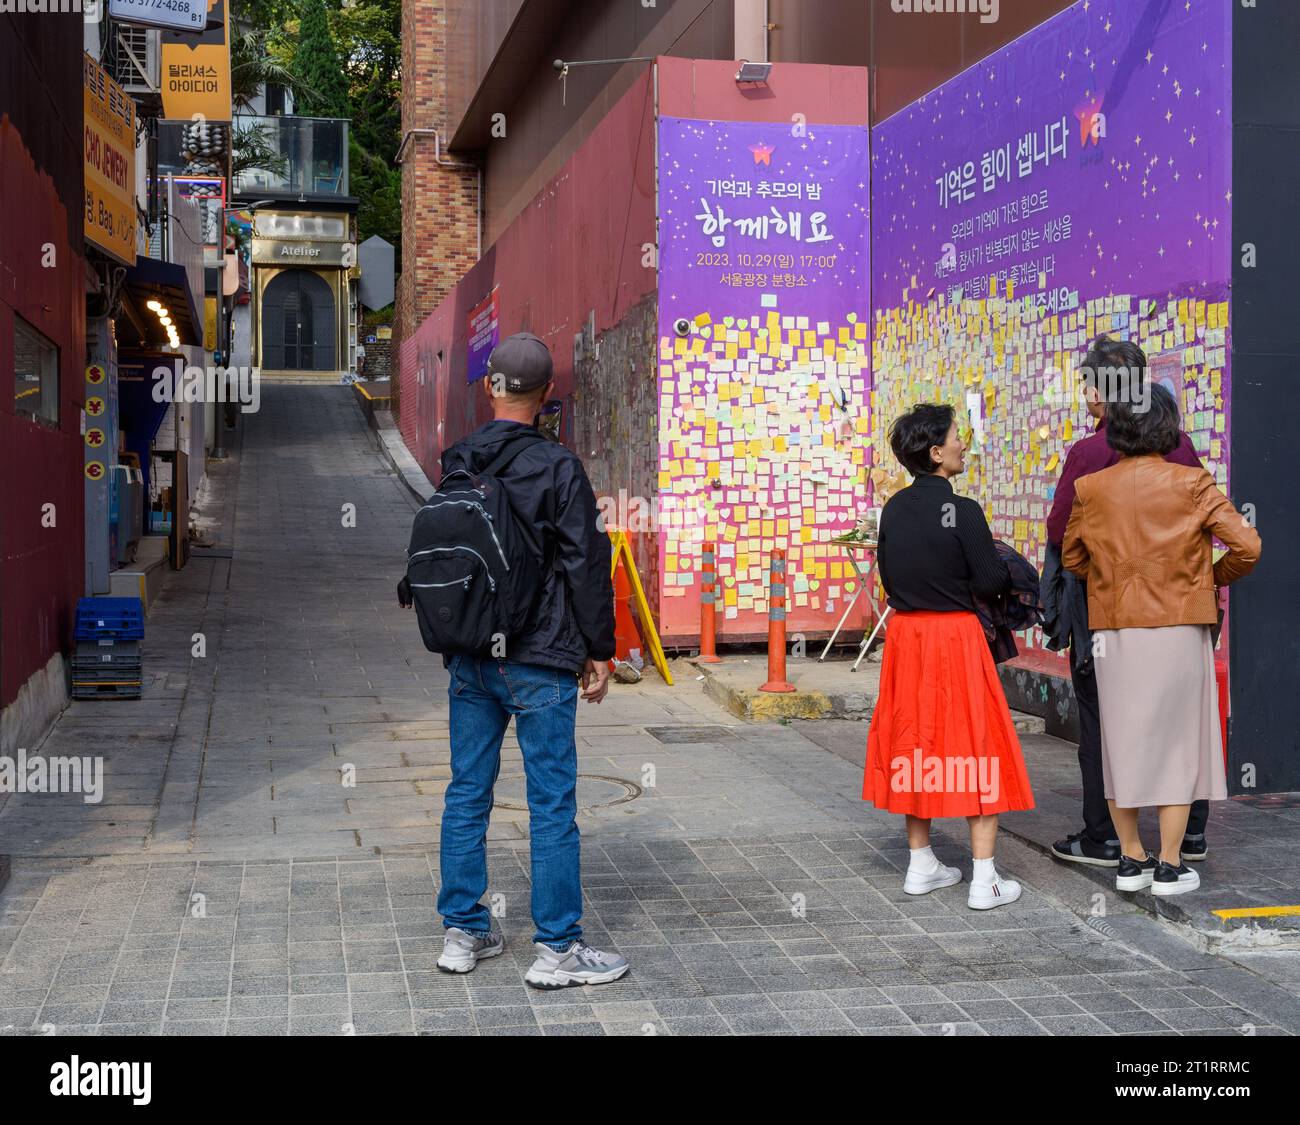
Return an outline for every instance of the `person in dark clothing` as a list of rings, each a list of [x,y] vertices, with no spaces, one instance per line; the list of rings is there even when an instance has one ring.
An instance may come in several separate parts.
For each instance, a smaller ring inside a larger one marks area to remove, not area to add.
[[[521,635],[511,640],[511,660],[595,676],[606,670],[615,650],[613,595],[610,574],[610,540],[599,517],[594,493],[578,455],[556,442],[534,442],[510,463],[503,478],[518,527],[528,541],[533,556],[554,563],[543,568],[540,593]],[[448,449],[442,457],[443,474],[459,469],[483,471],[515,435],[532,429],[528,423],[499,415]]]
[[[890,447],[915,480],[885,503],[879,526],[878,569],[893,615],[885,643],[880,686],[868,736],[863,798],[881,809],[905,815],[911,857],[902,889],[909,894],[923,894],[961,882],[961,870],[941,864],[930,848],[930,824],[933,817],[965,816],[970,826],[973,870],[967,905],[983,911],[1018,900],[1021,885],[998,874],[993,858],[999,812],[1033,808],[1033,797],[1013,723],[976,608],[976,599],[992,599],[1008,590],[1012,577],[996,548],[982,510],[975,501],[955,494],[950,480],[964,469],[964,449],[951,407],[924,404],[898,419],[890,430]]]
[[[1087,411],[1096,422],[1094,433],[1075,442],[1067,455],[1047,519],[1048,549],[1059,553],[1074,502],[1076,480],[1117,464],[1121,456],[1106,442],[1106,399],[1127,396],[1143,401],[1148,393],[1146,356],[1138,345],[1101,335],[1094,341],[1083,362],[1084,392]],[[1079,714],[1080,736],[1078,755],[1083,791],[1084,829],[1053,844],[1052,853],[1061,860],[1103,867],[1118,867],[1121,848],[1104,795],[1099,700],[1091,653],[1071,652],[1070,673]],[[1202,860],[1207,854],[1205,835],[1209,806],[1204,800],[1192,803],[1182,853],[1183,860]],[[1065,571],[1060,577],[1075,615],[1084,619],[1072,623],[1073,646],[1086,634],[1086,583]],[[1203,469],[1189,436],[1180,430],[1178,446],[1163,459],[1170,462]]]
[[[576,823],[576,708],[580,681],[582,698],[596,704],[605,697],[615,644],[610,544],[582,463],[574,453],[553,442],[534,441],[511,461],[499,477],[519,526],[541,564],[540,591],[521,634],[510,639],[507,656],[449,655],[451,771],[441,828],[439,909],[446,932],[438,967],[445,972],[469,973],[478,961],[504,952],[504,938],[492,929],[489,908],[480,901],[487,889],[486,835],[505,731],[513,715],[527,780],[536,958],[524,979],[538,989],[607,983],[622,977],[630,968],[623,957],[593,949],[582,940],[579,830]],[[552,360],[544,342],[524,332],[503,341],[491,354],[483,384],[495,418],[444,452],[443,473],[459,469],[483,471],[512,437],[527,430],[552,388]]]

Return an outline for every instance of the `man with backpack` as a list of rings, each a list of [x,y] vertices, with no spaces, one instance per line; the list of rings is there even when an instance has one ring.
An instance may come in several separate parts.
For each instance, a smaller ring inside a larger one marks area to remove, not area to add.
[[[613,982],[629,971],[626,959],[588,947],[581,935],[580,833],[576,824],[577,761],[575,735],[577,695],[594,704],[605,698],[615,645],[610,546],[585,469],[575,453],[541,436],[532,422],[551,392],[553,365],[545,343],[530,333],[517,333],[495,347],[483,383],[495,417],[443,453],[440,488],[417,516],[408,559],[409,598],[414,598],[426,646],[443,653],[449,673],[451,772],[441,827],[441,887],[437,903],[446,931],[439,969],[462,974],[505,949],[482,898],[488,887],[486,836],[505,729],[513,715],[527,779],[536,957],[525,981],[538,989]]]

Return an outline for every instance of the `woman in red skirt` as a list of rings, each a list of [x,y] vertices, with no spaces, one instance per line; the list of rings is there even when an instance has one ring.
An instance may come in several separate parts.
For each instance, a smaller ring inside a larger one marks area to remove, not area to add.
[[[1009,588],[1010,574],[997,553],[983,512],[974,500],[954,494],[951,479],[964,470],[964,449],[951,407],[925,404],[896,420],[889,433],[895,455],[915,479],[886,503],[880,519],[878,561],[881,580],[893,611],[885,643],[880,688],[869,731],[863,797],[878,808],[905,815],[911,856],[903,890],[918,895],[961,882],[961,870],[941,864],[930,848],[931,818],[966,816],[970,827],[974,867],[967,903],[973,909],[988,909],[1016,901],[1021,885],[997,874],[993,857],[999,813],[1033,808],[1033,798],[1013,723],[973,599],[994,597]]]

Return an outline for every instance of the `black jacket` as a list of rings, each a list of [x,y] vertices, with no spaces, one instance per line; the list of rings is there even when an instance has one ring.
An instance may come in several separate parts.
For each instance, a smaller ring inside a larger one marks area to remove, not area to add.
[[[999,558],[1005,563],[1010,576],[1010,585],[1005,591],[991,598],[975,597],[976,610],[996,664],[1014,658],[1019,654],[1013,633],[1039,625],[1042,621],[1043,606],[1040,597],[1040,582],[1038,573],[1031,563],[1006,543],[996,539],[993,543]]]
[[[587,658],[606,661],[615,655],[614,596],[610,572],[611,548],[590,483],[578,455],[552,441],[541,441],[526,448],[504,469],[501,478],[520,530],[538,559],[554,560],[554,566],[542,566],[541,590],[524,631],[510,643],[509,660],[580,672]],[[531,428],[519,422],[493,419],[445,451],[442,458],[442,473],[459,469],[480,472],[492,462],[509,436]]]
[[[1043,630],[1049,649],[1056,651],[1070,647],[1072,666],[1078,672],[1089,673],[1092,668],[1092,646],[1088,620],[1086,581],[1062,567],[1060,547],[1049,542],[1046,549],[1041,582],[1043,606]]]

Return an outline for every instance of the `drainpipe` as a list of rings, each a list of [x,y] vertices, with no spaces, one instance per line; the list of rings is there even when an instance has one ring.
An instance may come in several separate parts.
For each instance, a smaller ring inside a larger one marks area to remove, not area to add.
[[[442,158],[441,138],[437,130],[429,128],[414,128],[406,130],[394,162],[401,165],[407,145],[412,137],[418,135],[432,136],[435,144],[434,162],[439,166],[466,169],[474,169],[477,174],[477,196],[478,202],[476,218],[476,260],[482,258],[483,212],[482,168],[480,164],[447,160]]]

